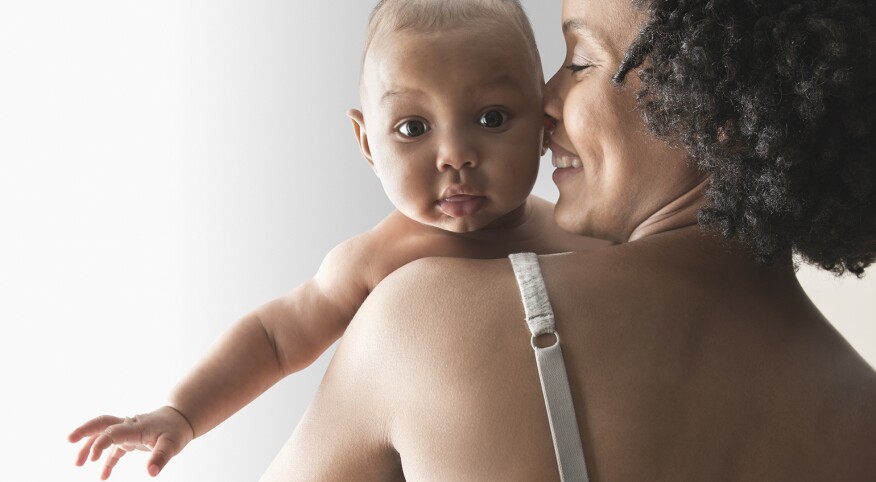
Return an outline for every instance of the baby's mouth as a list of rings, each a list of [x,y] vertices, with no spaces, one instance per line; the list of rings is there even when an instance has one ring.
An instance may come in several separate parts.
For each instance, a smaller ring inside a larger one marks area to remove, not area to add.
[[[484,196],[471,195],[465,194],[458,194],[440,199],[437,202],[440,210],[445,214],[454,218],[459,218],[473,214],[480,210],[483,206],[486,200]]]

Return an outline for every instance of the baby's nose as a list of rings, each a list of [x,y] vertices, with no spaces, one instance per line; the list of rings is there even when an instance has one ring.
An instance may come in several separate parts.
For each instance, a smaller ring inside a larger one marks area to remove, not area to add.
[[[450,135],[442,144],[439,150],[437,160],[437,169],[442,172],[449,169],[461,170],[465,168],[472,168],[478,166],[478,158],[476,150],[466,138],[465,136],[459,135]]]

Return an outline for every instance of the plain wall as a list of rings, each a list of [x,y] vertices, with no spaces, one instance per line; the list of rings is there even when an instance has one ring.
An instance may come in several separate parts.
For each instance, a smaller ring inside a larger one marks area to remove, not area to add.
[[[73,467],[77,447],[65,442],[66,434],[84,420],[102,413],[129,415],[157,408],[173,385],[231,323],[254,307],[288,291],[314,273],[324,254],[337,243],[372,226],[392,209],[357,149],[345,110],[358,105],[357,82],[362,36],[372,2],[280,1],[55,1],[4,2],[0,8],[0,185],[0,360],[4,402],[0,417],[5,480],[97,481],[101,466]],[[304,372],[288,378],[212,432],[192,443],[160,476],[161,482],[257,480],[294,428],[316,390],[333,349]],[[876,280],[835,279],[804,269],[799,276],[817,304],[871,364],[876,360]],[[561,65],[564,48],[560,32],[560,0],[527,0],[548,77]],[[145,454],[125,456],[112,479],[145,482]],[[556,200],[546,158],[535,193]]]

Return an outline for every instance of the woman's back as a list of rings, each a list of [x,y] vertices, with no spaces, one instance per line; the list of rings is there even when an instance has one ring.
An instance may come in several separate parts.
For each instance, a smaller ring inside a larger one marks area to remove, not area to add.
[[[688,228],[592,253],[541,257],[541,264],[555,313],[590,475],[593,480],[876,480],[876,460],[871,456],[876,443],[876,374],[825,321],[798,286],[791,267],[763,268],[711,240],[704,242],[698,228]],[[389,278],[385,289],[399,300],[384,299],[379,288],[373,300],[376,311],[366,305],[346,336],[378,336],[382,358],[370,373],[379,374],[381,390],[395,395],[377,399],[378,412],[387,413],[386,439],[398,453],[407,480],[558,480],[556,462],[533,354],[515,280],[508,260],[484,261],[438,259],[418,263]]]

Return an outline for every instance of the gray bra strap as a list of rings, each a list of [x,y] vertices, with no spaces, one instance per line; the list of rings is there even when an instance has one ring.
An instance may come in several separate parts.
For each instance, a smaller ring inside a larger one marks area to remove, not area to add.
[[[577,422],[565,367],[560,346],[560,338],[555,329],[554,317],[536,254],[530,253],[517,253],[509,256],[520,290],[525,310],[526,322],[532,335],[531,344],[534,350],[561,479],[564,482],[589,482]],[[551,346],[542,348],[537,346],[536,339],[539,335],[553,333],[557,341]]]

